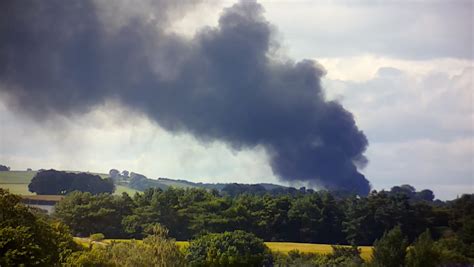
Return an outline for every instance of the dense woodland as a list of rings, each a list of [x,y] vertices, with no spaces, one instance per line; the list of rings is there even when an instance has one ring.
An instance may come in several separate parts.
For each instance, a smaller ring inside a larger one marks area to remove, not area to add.
[[[131,197],[125,193],[120,196],[73,192],[56,205],[56,213],[49,217],[38,210],[21,205],[19,197],[0,188],[0,266],[14,266],[20,264],[46,266],[62,265],[75,266],[455,266],[470,266],[474,258],[474,195],[465,195],[458,199],[443,204],[414,199],[402,193],[374,192],[367,197],[335,197],[328,192],[317,192],[275,196],[268,194],[263,196],[244,194],[234,197],[220,195],[216,190],[171,188],[164,191],[160,189],[151,189]],[[269,251],[263,240],[294,241],[339,244],[351,243],[352,247],[334,247],[333,253],[326,255],[293,251],[287,254]],[[79,246],[73,241],[72,236],[86,236],[104,238],[136,238],[144,241],[118,242],[107,245],[90,245],[86,248]],[[364,262],[356,245],[374,244],[374,251],[370,261]],[[176,245],[174,238],[180,240],[190,240],[190,246],[184,248]]]
[[[141,194],[116,196],[108,194],[93,195],[89,193],[73,192],[57,205],[55,216],[67,224],[75,235],[84,236],[99,232],[110,238],[141,238],[147,226],[158,223],[170,229],[170,236],[179,240],[188,240],[202,233],[242,230],[252,233],[266,241],[286,241],[337,244],[371,245],[387,231],[398,225],[410,242],[428,228],[436,239],[447,233],[463,232],[466,228],[473,227],[474,205],[474,195],[465,195],[454,201],[443,203],[412,199],[404,193],[394,194],[390,192],[373,192],[367,197],[335,197],[330,193],[325,191],[292,195],[260,195],[243,194],[233,197],[219,194],[216,190],[210,191],[203,189],[181,189],[171,188],[166,190],[150,189]]]

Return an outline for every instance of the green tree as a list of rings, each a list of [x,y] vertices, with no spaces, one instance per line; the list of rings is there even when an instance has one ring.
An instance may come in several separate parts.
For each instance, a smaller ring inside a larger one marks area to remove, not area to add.
[[[399,267],[404,266],[404,262],[406,254],[408,243],[399,226],[398,226],[387,232],[383,235],[381,239],[375,241],[373,248],[373,253],[371,259],[371,266],[378,267]]]
[[[78,248],[69,232],[67,227],[60,223],[50,221],[43,217],[36,215],[20,202],[20,198],[0,188],[0,266],[14,266],[23,264],[29,266],[37,265],[44,266],[49,266],[64,262],[69,255]]]
[[[54,215],[71,228],[72,232],[76,235],[81,236],[88,236],[94,233],[102,233],[108,237],[120,238],[127,237],[123,229],[122,222],[124,217],[131,214],[132,212],[128,198],[124,196],[117,196],[106,194],[93,195],[88,192],[84,193],[76,191],[68,195],[56,205]]]
[[[62,171],[50,170],[38,172],[33,178],[28,186],[30,192],[36,193],[40,195],[64,195],[74,191],[89,192],[93,194],[106,193],[113,193],[115,190],[115,186],[112,180],[107,178],[103,180],[100,176],[87,173],[70,173]]]
[[[100,246],[95,246],[89,251],[78,252],[72,255],[68,260],[68,265],[73,266],[116,266],[139,267],[157,266],[158,267],[180,267],[186,265],[184,255],[176,245],[175,241],[167,236],[168,230],[158,225],[154,225],[151,229],[153,233],[141,242],[133,240],[129,242],[115,242],[106,247]]]
[[[431,237],[430,231],[426,230],[425,232],[421,234],[414,244],[409,249],[407,254],[406,261],[407,267],[434,267],[438,265],[440,258],[439,253],[434,246],[434,242]]]
[[[186,258],[191,266],[260,266],[271,263],[271,253],[262,240],[249,233],[239,230],[233,232],[213,233],[204,235],[192,241],[191,241]]]

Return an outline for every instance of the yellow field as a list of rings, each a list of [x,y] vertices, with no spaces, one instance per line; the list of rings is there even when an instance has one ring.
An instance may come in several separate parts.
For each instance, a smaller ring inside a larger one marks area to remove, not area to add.
[[[312,253],[327,254],[332,253],[332,249],[331,245],[325,244],[298,243],[286,242],[264,242],[272,251],[277,251],[287,253],[292,250],[298,250],[301,252]],[[365,260],[370,259],[372,252],[372,246],[360,246],[357,248],[361,249],[361,257]]]
[[[299,243],[285,242],[264,242],[272,251],[277,252],[287,253],[292,250],[299,250],[300,252],[311,253],[328,254],[332,252],[332,248],[331,245],[323,244]],[[372,252],[372,246],[359,246],[359,249],[361,249],[361,257],[365,260],[369,260],[371,256]],[[99,243],[109,244],[113,241],[118,242],[130,242],[132,239],[106,239]],[[83,246],[87,247],[89,243],[88,238],[75,238],[74,240]],[[190,245],[188,241],[176,241],[178,246],[183,249]],[[137,241],[140,242],[140,240]]]

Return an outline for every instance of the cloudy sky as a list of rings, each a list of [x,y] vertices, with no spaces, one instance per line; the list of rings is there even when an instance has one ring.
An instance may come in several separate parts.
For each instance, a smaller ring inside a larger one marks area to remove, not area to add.
[[[311,59],[326,73],[321,82],[327,99],[338,101],[353,114],[358,128],[364,132],[369,142],[365,155],[369,161],[365,168],[359,168],[375,189],[388,189],[394,185],[411,184],[418,189],[431,188],[439,199],[450,199],[460,194],[474,192],[474,116],[473,79],[474,75],[473,26],[473,1],[454,1],[361,1],[357,3],[346,1],[261,1],[264,11],[263,15],[273,28],[273,40],[278,43],[277,55],[294,60]],[[138,172],[151,177],[179,178],[202,182],[236,182],[245,183],[268,182],[300,186],[299,182],[280,181],[269,163],[268,149],[260,145],[245,146],[237,148],[218,139],[199,140],[184,131],[172,132],[154,119],[111,98],[101,102],[86,111],[70,114],[57,114],[40,119],[16,107],[7,91],[0,94],[0,163],[19,170],[46,168],[106,172],[111,168]],[[218,2],[206,1],[180,13],[165,30],[183,38],[192,38],[205,27],[216,27],[224,8],[232,6],[234,1]],[[126,15],[121,8],[109,13],[100,2],[96,8],[103,12],[103,23],[117,27]],[[136,5],[128,11],[143,16],[153,17],[148,5]]]

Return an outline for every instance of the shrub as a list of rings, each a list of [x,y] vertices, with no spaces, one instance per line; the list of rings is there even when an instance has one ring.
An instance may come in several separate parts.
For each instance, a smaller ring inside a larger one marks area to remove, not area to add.
[[[404,266],[404,262],[407,248],[408,244],[406,239],[403,234],[399,226],[398,226],[387,232],[380,239],[375,241],[370,265],[378,267],[397,267]]]
[[[129,242],[114,242],[109,246],[95,246],[89,251],[76,252],[69,258],[67,262],[69,266],[128,266],[132,267],[139,266],[181,267],[186,265],[184,256],[176,245],[175,241],[166,236],[167,230],[158,225],[154,225],[154,233],[147,237],[141,242],[133,240]]]
[[[206,234],[192,241],[191,241],[186,258],[191,266],[259,266],[272,264],[272,257],[270,251],[263,241],[252,234],[239,230],[231,232],[217,233]]]
[[[431,237],[429,230],[427,230],[422,234],[421,234],[414,244],[409,250],[407,256],[407,260],[406,262],[408,267],[435,267],[439,262],[440,255],[434,246],[434,243]]]
[[[75,244],[68,228],[64,225],[60,223],[50,221],[32,212],[20,202],[21,198],[8,192],[0,188],[0,266],[18,266],[22,265],[31,266],[35,265],[52,266],[58,263],[63,263],[68,256],[74,251],[79,249],[77,244]]]
[[[92,241],[101,241],[105,239],[105,238],[104,234],[100,233],[94,233],[96,234],[91,234],[89,238]]]

